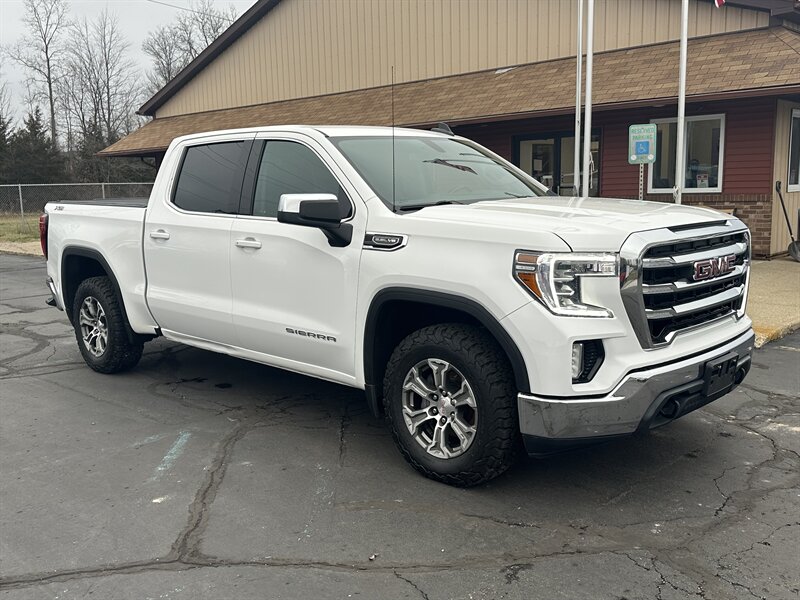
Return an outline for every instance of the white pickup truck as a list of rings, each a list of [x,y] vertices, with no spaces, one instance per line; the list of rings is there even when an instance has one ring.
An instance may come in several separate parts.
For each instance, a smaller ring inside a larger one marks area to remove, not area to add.
[[[523,446],[532,456],[650,429],[667,423],[731,391],[749,372],[754,336],[745,310],[750,258],[749,231],[739,219],[712,210],[634,200],[557,197],[518,168],[470,140],[444,133],[392,128],[284,126],[204,133],[175,139],[163,159],[149,201],[56,202],[47,205],[40,226],[53,304],[67,312],[86,363],[97,372],[113,373],[135,366],[148,339],[158,336],[365,390],[371,412],[387,420],[401,454],[424,475],[454,485],[474,485],[503,473]]]

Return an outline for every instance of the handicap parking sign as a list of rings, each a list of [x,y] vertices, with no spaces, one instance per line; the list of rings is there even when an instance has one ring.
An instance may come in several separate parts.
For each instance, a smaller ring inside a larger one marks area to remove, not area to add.
[[[629,130],[628,159],[629,164],[646,164],[655,162],[657,134],[657,124],[642,124],[630,125]]]

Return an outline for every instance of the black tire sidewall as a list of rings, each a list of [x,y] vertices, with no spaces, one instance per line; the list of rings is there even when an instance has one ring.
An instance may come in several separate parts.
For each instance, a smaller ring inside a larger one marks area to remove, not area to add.
[[[86,363],[93,369],[102,373],[113,373],[124,369],[126,360],[136,349],[129,341],[119,302],[108,277],[95,277],[84,280],[79,286],[74,299],[72,316],[74,329],[79,349]],[[108,336],[106,348],[102,355],[96,356],[91,353],[83,341],[80,324],[80,310],[85,299],[90,296],[96,299],[101,306],[105,314]]]
[[[425,344],[416,347],[401,358],[393,372],[387,378],[388,387],[386,393],[388,414],[392,425],[393,433],[404,450],[417,462],[425,468],[436,473],[455,475],[471,470],[484,454],[484,447],[490,442],[494,433],[491,428],[492,393],[472,362],[444,345]],[[441,459],[431,455],[412,437],[406,426],[402,412],[402,388],[405,377],[413,366],[427,359],[439,359],[447,361],[457,368],[468,381],[475,395],[477,414],[477,432],[469,448],[462,454],[453,458]]]

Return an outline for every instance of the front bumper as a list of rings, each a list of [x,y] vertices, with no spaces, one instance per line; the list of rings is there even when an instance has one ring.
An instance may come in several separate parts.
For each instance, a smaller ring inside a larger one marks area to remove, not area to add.
[[[736,385],[742,381],[749,370],[754,343],[754,334],[751,330],[719,346],[689,358],[639,370],[628,374],[610,393],[601,396],[585,397],[552,398],[520,393],[518,397],[519,422],[526,448],[530,455],[540,455],[571,448],[613,437],[628,435],[660,426],[694,410],[730,392],[733,388],[709,395],[704,395],[704,366],[707,362],[732,352],[738,355]]]

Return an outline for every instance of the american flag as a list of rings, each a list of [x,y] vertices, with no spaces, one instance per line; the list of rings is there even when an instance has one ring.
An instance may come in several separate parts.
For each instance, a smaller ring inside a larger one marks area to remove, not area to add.
[[[719,8],[723,6],[721,5],[724,5],[726,0],[714,0],[715,4],[716,7]]]

